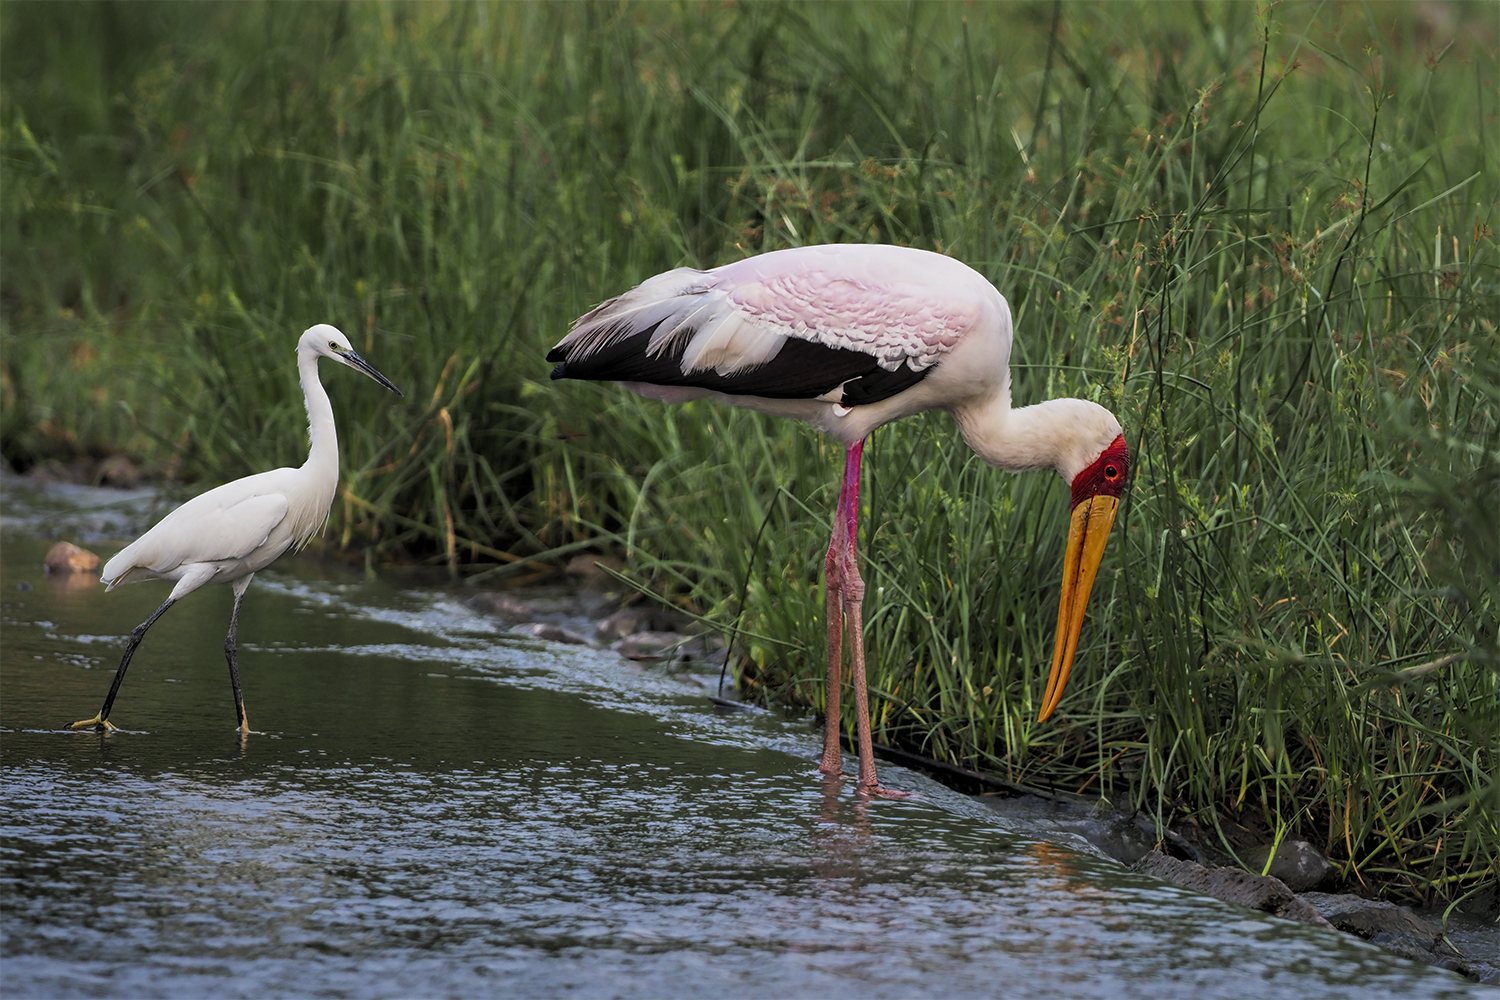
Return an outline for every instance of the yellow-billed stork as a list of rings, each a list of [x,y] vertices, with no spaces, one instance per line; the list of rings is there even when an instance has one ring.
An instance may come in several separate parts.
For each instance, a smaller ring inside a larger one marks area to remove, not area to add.
[[[828,680],[823,773],[840,772],[839,705],[843,635],[848,632],[855,695],[860,787],[879,789],[872,753],[862,634],[863,583],[856,564],[859,472],[863,443],[874,428],[934,407],[951,413],[969,447],[990,465],[1013,471],[1055,469],[1072,488],[1072,507],[1054,655],[1039,722],[1053,713],[1067,684],[1089,596],[1128,476],[1130,456],[1117,418],[1092,401],[1066,397],[1012,409],[1009,364],[1013,325],[1007,301],[987,279],[960,261],[935,253],[896,246],[840,244],[772,251],[707,271],[681,267],[658,275],[586,313],[546,357],[556,365],[551,377],[619,381],[644,396],[669,402],[706,398],[806,421],[844,444],[848,452],[826,568]]]

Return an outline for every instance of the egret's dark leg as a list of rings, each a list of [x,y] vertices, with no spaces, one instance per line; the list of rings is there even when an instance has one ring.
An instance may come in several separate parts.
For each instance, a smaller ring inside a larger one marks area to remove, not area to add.
[[[131,632],[121,661],[100,712],[92,719],[73,723],[71,727],[77,729],[93,727],[103,730],[112,730],[117,728],[107,721],[124,676],[134,653],[148,630],[175,602],[175,598],[169,597],[142,623]]]
[[[237,581],[233,585],[234,601],[228,631],[225,638],[224,649],[231,679],[238,726],[242,734],[249,732],[237,664],[237,626],[243,597],[254,574],[252,574]]]

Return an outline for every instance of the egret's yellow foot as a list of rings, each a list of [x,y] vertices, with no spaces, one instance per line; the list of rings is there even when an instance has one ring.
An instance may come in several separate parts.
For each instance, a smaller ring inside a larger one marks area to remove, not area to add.
[[[73,723],[69,728],[78,729],[94,728],[105,732],[117,731],[118,727],[97,715],[94,718]]]

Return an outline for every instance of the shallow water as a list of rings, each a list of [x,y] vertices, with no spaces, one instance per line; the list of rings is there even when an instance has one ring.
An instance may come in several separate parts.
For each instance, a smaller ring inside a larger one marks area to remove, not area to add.
[[[257,578],[244,603],[240,658],[251,737],[238,739],[221,647],[231,599],[227,587],[208,588],[179,603],[152,629],[131,666],[112,719],[129,730],[105,736],[60,728],[98,710],[127,632],[166,596],[166,584],[139,584],[113,593],[44,575],[33,502],[10,487],[0,545],[0,799],[4,804],[0,864],[0,990],[5,996],[202,995],[958,996],[1263,997],[1471,996],[1488,993],[1447,973],[1401,960],[1345,935],[1258,916],[1065,848],[1017,837],[971,801],[901,769],[882,768],[883,779],[921,799],[861,801],[850,782],[822,781],[814,770],[817,736],[805,722],[714,712],[700,690],[613,654],[514,638],[437,585],[364,577],[307,559],[287,560]],[[111,526],[73,516],[74,539]]]

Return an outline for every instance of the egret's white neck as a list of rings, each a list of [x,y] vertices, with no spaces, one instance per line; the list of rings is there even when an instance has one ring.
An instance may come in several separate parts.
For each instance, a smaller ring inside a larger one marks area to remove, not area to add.
[[[310,441],[310,452],[302,468],[326,474],[331,472],[336,481],[338,466],[338,445],[334,416],[329,398],[320,380],[318,370],[318,356],[313,350],[298,350],[299,378],[304,395]]]
[[[1011,410],[1007,392],[952,411],[967,444],[987,463],[1013,472],[1054,468],[1069,482],[1096,460],[1121,432],[1119,423],[1108,410],[1090,401],[1073,398],[1060,398]]]

